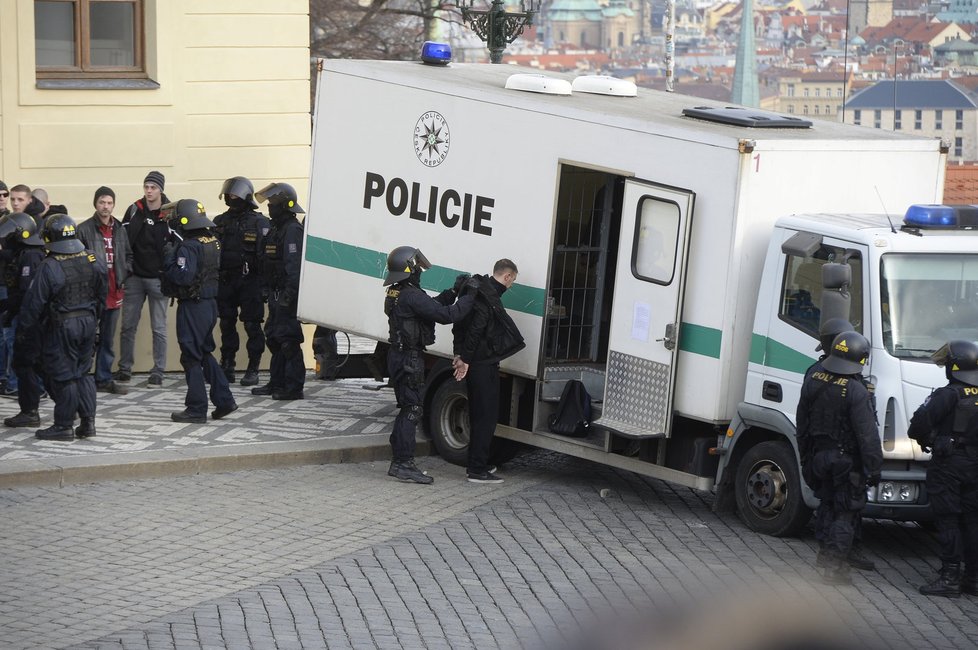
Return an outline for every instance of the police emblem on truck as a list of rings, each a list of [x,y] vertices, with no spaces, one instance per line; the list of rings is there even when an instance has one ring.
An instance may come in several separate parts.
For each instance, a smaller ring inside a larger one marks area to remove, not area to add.
[[[442,115],[434,111],[426,111],[417,121],[414,132],[414,146],[417,157],[426,167],[434,167],[439,165],[447,156],[450,144],[450,135],[447,123]]]

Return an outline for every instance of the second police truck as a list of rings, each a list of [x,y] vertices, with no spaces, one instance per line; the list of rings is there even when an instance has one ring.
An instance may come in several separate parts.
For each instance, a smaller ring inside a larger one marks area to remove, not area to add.
[[[882,484],[870,491],[867,515],[910,520],[926,518],[925,463],[928,457],[905,433],[912,412],[945,377],[929,355],[950,338],[978,339],[978,239],[962,212],[936,206],[942,198],[947,149],[939,140],[706,102],[685,96],[640,89],[618,79],[535,73],[515,66],[336,60],[321,62],[316,99],[312,169],[299,307],[299,318],[385,342],[389,334],[383,308],[386,253],[400,245],[417,246],[435,266],[421,275],[423,288],[435,291],[450,287],[458,273],[489,273],[496,259],[512,258],[521,273],[503,301],[524,335],[528,347],[503,362],[497,452],[504,455],[514,442],[549,449],[714,493],[718,507],[734,506],[750,528],[777,536],[795,533],[805,525],[817,501],[801,480],[793,421],[803,373],[815,360],[819,322],[844,315],[873,345],[866,373],[874,381],[884,460]],[[465,390],[450,374],[451,329],[439,326],[436,344],[428,349],[425,428],[442,457],[464,465],[468,432]],[[595,401],[594,425],[585,439],[551,434],[547,423],[569,379],[582,380]]]

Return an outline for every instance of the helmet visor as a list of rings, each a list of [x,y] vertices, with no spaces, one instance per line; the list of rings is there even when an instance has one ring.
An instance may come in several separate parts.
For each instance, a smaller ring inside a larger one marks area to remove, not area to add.
[[[422,270],[426,270],[430,269],[432,265],[422,252],[417,249],[413,257],[414,264],[418,269]]]

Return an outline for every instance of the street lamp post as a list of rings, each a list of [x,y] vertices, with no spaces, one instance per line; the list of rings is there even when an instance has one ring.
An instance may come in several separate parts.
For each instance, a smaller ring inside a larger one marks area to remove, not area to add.
[[[492,0],[490,9],[472,9],[475,0],[455,0],[464,21],[486,43],[490,53],[490,59],[493,64],[501,63],[506,46],[522,34],[525,27],[530,26],[539,5],[539,0],[528,0],[531,8],[527,10],[525,0],[520,1],[520,12],[506,12],[503,0]]]

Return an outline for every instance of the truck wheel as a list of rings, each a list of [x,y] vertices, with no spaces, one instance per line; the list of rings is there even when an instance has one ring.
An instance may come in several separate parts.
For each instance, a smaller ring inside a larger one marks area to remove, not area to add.
[[[738,466],[736,476],[735,493],[738,511],[742,519],[752,530],[774,536],[791,536],[801,531],[811,517],[811,511],[804,503],[798,467],[794,452],[787,443],[779,441],[766,441],[748,449]]]
[[[448,462],[463,466],[467,465],[467,452],[469,440],[469,420],[467,398],[465,383],[449,379],[442,382],[435,392],[431,402],[429,418],[429,430],[432,441],[439,455]]]

